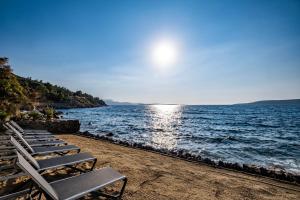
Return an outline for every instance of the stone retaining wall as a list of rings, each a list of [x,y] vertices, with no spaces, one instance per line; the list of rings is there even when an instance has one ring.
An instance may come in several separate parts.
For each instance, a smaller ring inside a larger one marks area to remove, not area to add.
[[[60,133],[74,133],[79,131],[80,129],[80,124],[79,120],[59,120],[47,121],[43,121],[37,120],[39,121],[26,120],[23,121],[17,121],[18,124],[25,129],[40,129],[47,130],[50,132],[59,134]]]

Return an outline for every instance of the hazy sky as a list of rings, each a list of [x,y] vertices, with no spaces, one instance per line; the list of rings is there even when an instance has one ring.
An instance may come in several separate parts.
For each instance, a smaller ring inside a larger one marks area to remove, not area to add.
[[[223,104],[252,101],[264,99],[277,99],[300,98],[300,1],[266,0],[252,1],[211,1],[177,1],[173,0],[101,1],[54,1],[26,1],[0,0],[0,56],[7,56],[16,74],[46,81],[66,87],[72,90],[82,90],[105,99],[112,99],[120,101],[151,103],[214,104]],[[166,39],[176,44],[178,55],[176,63],[161,71],[151,60],[151,50],[161,39]]]

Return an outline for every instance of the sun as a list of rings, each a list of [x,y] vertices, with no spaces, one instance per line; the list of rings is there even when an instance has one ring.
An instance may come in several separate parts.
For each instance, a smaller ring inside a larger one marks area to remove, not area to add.
[[[161,68],[165,68],[173,65],[176,64],[178,57],[178,49],[175,43],[169,40],[160,40],[162,41],[158,41],[153,47],[152,52],[152,60],[155,65]]]

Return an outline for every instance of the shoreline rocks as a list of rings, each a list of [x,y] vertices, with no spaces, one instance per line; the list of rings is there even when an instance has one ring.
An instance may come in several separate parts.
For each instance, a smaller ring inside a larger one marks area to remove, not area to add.
[[[116,144],[128,147],[140,149],[157,153],[168,156],[179,158],[188,161],[205,164],[215,167],[220,168],[224,168],[242,172],[257,175],[259,175],[276,179],[286,181],[293,183],[300,184],[300,174],[296,174],[289,172],[284,171],[286,170],[275,168],[266,168],[261,166],[245,164],[242,165],[238,163],[230,163],[222,161],[215,161],[209,158],[204,158],[199,155],[194,155],[185,150],[181,149],[177,151],[173,150],[161,149],[155,149],[154,147],[137,143],[124,141],[116,140],[112,138],[113,134],[109,133],[103,136],[98,135],[94,135],[87,131],[83,132],[72,132],[81,136],[102,140]]]

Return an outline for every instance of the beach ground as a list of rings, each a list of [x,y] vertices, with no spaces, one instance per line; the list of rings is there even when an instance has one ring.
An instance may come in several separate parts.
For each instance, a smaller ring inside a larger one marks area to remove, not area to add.
[[[125,147],[107,142],[74,135],[58,135],[59,138],[80,147],[82,152],[88,152],[94,155],[98,160],[95,168],[100,168],[110,166],[117,170],[128,177],[128,183],[123,198],[127,200],[149,200],[165,200],[169,199],[180,200],[186,199],[195,200],[211,200],[215,199],[234,200],[273,199],[271,200],[294,199],[300,199],[300,186],[285,183],[267,178],[249,175],[224,169],[218,169],[202,164],[198,164],[142,150]]]

